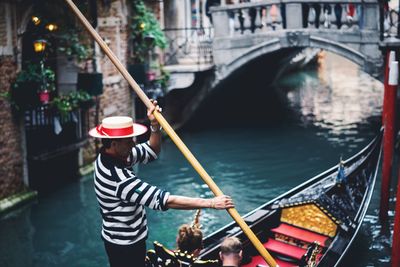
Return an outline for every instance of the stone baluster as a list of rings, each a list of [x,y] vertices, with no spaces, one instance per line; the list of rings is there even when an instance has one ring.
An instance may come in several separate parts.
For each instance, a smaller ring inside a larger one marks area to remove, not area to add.
[[[319,17],[319,28],[323,28],[324,22],[324,17],[323,6],[325,6],[321,3],[319,4],[318,5],[320,10],[319,14],[320,12]]]
[[[342,29],[348,29],[349,27],[349,20],[347,16],[348,16],[348,11],[347,13],[348,5],[346,4],[341,4],[342,11],[341,13],[341,17]]]
[[[357,6],[356,12],[357,16],[357,22],[360,30],[364,29],[363,28],[363,11],[364,9],[363,4],[360,4],[358,5]]]
[[[262,7],[260,6],[256,7],[255,6],[256,11],[255,26],[257,30],[262,28]]]
[[[323,11],[322,11],[324,18],[324,28],[328,28],[337,29],[336,19],[334,11],[334,4],[329,4],[327,3],[323,5]]]

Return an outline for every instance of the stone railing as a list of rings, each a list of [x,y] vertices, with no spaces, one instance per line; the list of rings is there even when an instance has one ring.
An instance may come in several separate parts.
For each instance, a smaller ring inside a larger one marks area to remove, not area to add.
[[[164,59],[165,65],[171,65],[175,64],[186,65],[213,64],[212,52],[213,30],[212,28],[176,28],[174,29],[163,29],[168,41],[168,46],[165,52],[165,57]]]
[[[381,21],[382,24],[381,27],[383,30],[383,36],[381,36],[381,40],[383,38],[391,37],[395,37],[399,38],[400,36],[400,30],[398,16],[399,12],[398,11],[398,7],[397,9],[389,8],[383,8],[381,11],[381,15],[383,18]]]
[[[377,0],[326,0],[322,1],[304,0],[266,0],[261,1],[243,3],[232,5],[227,5],[211,8],[214,24],[215,33],[215,38],[222,37],[234,36],[242,34],[257,33],[281,30],[306,29],[353,31],[378,31],[380,24],[377,18],[380,16],[380,6]]]

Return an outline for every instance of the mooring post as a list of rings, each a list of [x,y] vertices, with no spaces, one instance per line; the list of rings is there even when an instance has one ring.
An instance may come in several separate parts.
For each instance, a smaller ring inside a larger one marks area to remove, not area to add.
[[[396,203],[395,208],[393,237],[392,246],[392,258],[391,256],[392,262],[392,267],[399,267],[400,265],[400,200],[400,167],[399,165],[398,179],[397,184]],[[400,160],[399,163],[400,165]]]
[[[395,61],[395,53],[394,51],[390,51],[388,50],[385,56],[385,61],[384,80],[384,85],[385,89],[384,90],[384,95],[382,107],[382,125],[383,127],[385,123],[386,109],[387,90],[386,90],[388,79],[389,74],[389,70],[390,62]]]
[[[386,99],[384,100],[385,106],[384,112],[385,112],[383,121],[384,131],[383,160],[382,175],[381,192],[380,211],[379,216],[381,223],[386,223],[388,215],[389,198],[390,184],[392,169],[393,158],[394,142],[395,107],[397,91],[398,79],[398,62],[393,60],[395,56],[393,51],[393,58],[389,56],[390,61],[386,64],[389,64],[389,73],[388,78],[385,82],[384,88],[385,92],[384,94]]]

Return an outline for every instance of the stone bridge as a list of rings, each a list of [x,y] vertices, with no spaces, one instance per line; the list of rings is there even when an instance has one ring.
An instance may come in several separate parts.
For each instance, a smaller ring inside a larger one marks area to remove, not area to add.
[[[185,99],[185,105],[178,108],[182,117],[176,118],[171,114],[171,119],[178,127],[188,119],[213,89],[226,80],[236,71],[269,55],[275,55],[274,61],[288,54],[288,58],[292,58],[300,51],[305,48],[313,48],[326,50],[342,56],[358,64],[362,70],[382,81],[384,60],[383,52],[389,49],[400,47],[399,36],[400,30],[397,22],[398,10],[385,11],[383,6],[376,0],[325,0],[321,1],[313,0],[265,0],[235,4],[227,4],[222,0],[221,6],[211,8],[213,27],[209,29],[198,28],[191,30],[190,35],[186,30],[184,35],[192,38],[181,38],[181,43],[177,42],[180,37],[175,28],[173,33],[166,31],[167,36],[175,41],[170,43],[186,50],[176,61],[175,67],[166,66],[171,72],[172,81],[168,95],[175,95],[177,99]],[[187,58],[194,55],[195,59],[188,65],[179,62],[188,62]],[[175,110],[177,101],[172,101]],[[187,88],[192,90],[173,90]],[[178,56],[176,51],[170,54]]]
[[[323,1],[303,0],[269,0],[252,3],[245,3],[234,5],[226,5],[212,8],[212,12],[214,28],[213,53],[215,65],[218,71],[218,76],[222,79],[243,65],[265,54],[271,53],[284,48],[318,48],[333,52],[346,58],[356,63],[366,72],[378,78],[382,70],[382,53],[379,49],[381,45],[380,22],[380,7],[377,0],[327,0]]]

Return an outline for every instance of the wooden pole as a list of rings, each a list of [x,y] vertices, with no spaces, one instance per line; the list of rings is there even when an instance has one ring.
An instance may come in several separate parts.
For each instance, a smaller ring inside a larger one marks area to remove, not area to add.
[[[66,0],[66,1],[72,10],[92,36],[112,62],[121,74],[126,80],[146,106],[148,108],[152,107],[152,103],[119,60],[91,25],[72,1],[73,0]],[[154,116],[166,132],[183,154],[189,162],[198,173],[214,194],[216,196],[224,195],[212,179],[200,164],[162,115],[156,109]],[[240,227],[267,263],[268,265],[273,267],[278,266],[275,261],[252,231],[244,221],[234,207],[227,210],[227,211]]]
[[[400,265],[400,166],[399,168],[398,174],[397,189],[396,198],[394,224],[393,236],[392,247],[392,255],[391,259],[392,259],[391,267],[399,267]],[[400,161],[399,159],[399,163],[400,165]]]
[[[392,170],[393,154],[394,146],[395,112],[398,78],[398,61],[393,61],[387,63],[391,65],[389,67],[389,72],[388,79],[385,83],[385,103],[386,103],[384,119],[384,127],[383,162],[382,173],[381,194],[380,209],[379,216],[381,223],[386,223],[388,217],[389,199],[390,183]]]
[[[395,61],[395,51],[389,51],[389,49],[386,53],[385,58],[386,62],[385,60],[384,80],[384,86],[387,86],[387,82],[388,80],[390,63],[393,61]],[[384,89],[384,95],[382,107],[382,126],[384,126],[385,122],[386,111],[387,93],[388,90]]]

